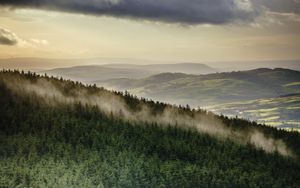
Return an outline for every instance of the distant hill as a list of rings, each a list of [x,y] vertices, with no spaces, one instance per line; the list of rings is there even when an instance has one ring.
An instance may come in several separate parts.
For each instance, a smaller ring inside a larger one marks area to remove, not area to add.
[[[160,73],[166,72],[171,73],[176,73],[195,74],[204,74],[213,73],[217,72],[217,69],[215,69],[204,64],[194,63],[181,63],[173,64],[175,63],[172,63],[168,64],[151,64],[145,65],[125,64],[109,64],[103,65],[107,67],[117,68],[136,69],[140,69],[145,70],[152,71]]]
[[[214,62],[209,62],[208,64],[212,66],[217,67],[223,72],[226,71],[230,71],[245,70],[256,69],[260,67],[276,68],[279,67],[289,69],[296,70],[300,71],[300,61],[299,59],[297,60],[267,60],[247,61],[234,61]]]
[[[0,59],[0,69],[9,69],[30,70],[37,71],[53,69],[60,68],[72,68],[75,66],[79,66],[88,67],[89,65],[94,66],[102,66],[107,68],[124,69],[136,69],[149,72],[155,72],[156,74],[164,72],[178,72],[190,74],[204,74],[217,72],[217,70],[204,64],[196,63],[179,63],[165,62],[146,60],[119,58],[94,58],[72,59],[62,59],[40,58],[7,58],[5,59]]]
[[[146,70],[138,69],[118,68],[114,68],[96,65],[92,65],[88,66],[80,66],[64,68],[60,68],[39,72],[42,73],[47,73],[47,74],[59,77],[63,77],[69,79],[85,82],[85,83],[94,81],[95,80],[104,80],[116,78],[143,78],[154,74],[158,72],[155,72]]]
[[[300,60],[288,60],[250,61],[230,61],[208,62],[181,62],[167,61],[149,60],[143,59],[121,58],[79,58],[71,59],[63,58],[59,59],[49,58],[41,58],[27,57],[25,58],[8,58],[0,59],[0,69],[21,69],[38,71],[39,70],[45,70],[57,68],[63,68],[76,66],[97,65],[102,65],[113,68],[140,69],[145,69],[155,71],[159,71],[159,73],[166,72],[179,72],[189,74],[205,74],[219,72],[224,72],[241,70],[245,70],[256,69],[262,67],[274,68],[279,67],[296,70],[300,71]]]
[[[198,105],[203,106],[237,101],[246,100],[258,99],[262,98],[275,97],[288,94],[300,92],[300,72],[292,70],[279,68],[273,69],[264,68],[247,71],[243,71],[211,74],[205,75],[194,75],[180,74],[164,73],[141,79],[114,79],[103,81],[96,81],[97,84],[103,86],[119,90],[127,90],[139,96],[147,97],[178,104],[190,104],[195,107]]]
[[[160,63],[160,61],[155,61],[139,59],[116,58],[77,58],[72,59],[66,58],[67,59],[51,58],[43,58],[27,57],[23,57],[25,58],[19,57],[21,58],[6,58],[0,59],[0,68],[3,69],[3,68],[7,69],[40,70],[44,70],[58,68],[63,68],[77,66],[95,65],[114,64],[149,64]]]
[[[0,79],[0,187],[297,187],[300,183],[300,134],[296,132],[289,132],[261,125],[241,119],[215,115],[203,110],[193,110],[188,107],[180,107],[150,100],[136,98],[126,93],[114,92],[81,83],[43,76],[33,73],[26,74],[15,71],[1,71]],[[167,82],[174,78],[170,75],[162,78]]]
[[[205,65],[201,64],[161,64],[145,65],[123,64],[108,64],[104,65],[99,65],[79,66],[53,69],[41,72],[56,76],[61,76],[65,78],[86,82],[96,82],[111,79],[136,79],[148,77],[152,75],[158,74],[164,72],[177,73],[189,73],[187,74],[193,73],[202,74],[207,73],[216,72],[216,70]]]

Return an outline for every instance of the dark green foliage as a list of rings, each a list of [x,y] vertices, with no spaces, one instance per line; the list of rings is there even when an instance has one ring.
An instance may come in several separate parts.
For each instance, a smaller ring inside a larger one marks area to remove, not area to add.
[[[97,107],[79,104],[47,105],[39,102],[39,97],[33,94],[16,94],[9,90],[4,83],[1,76],[13,76],[36,81],[40,77],[33,74],[25,74],[21,75],[17,72],[5,72],[0,76],[0,187],[140,187],[300,187],[300,164],[297,156],[293,158],[283,157],[276,153],[268,154],[249,145],[240,145],[228,140],[219,140],[205,134],[201,134],[191,130],[185,130],[173,127],[162,127],[156,124],[136,123],[127,122],[117,117],[104,115]],[[290,133],[262,126],[260,128],[267,134],[285,140],[299,157],[299,133]],[[154,113],[159,113],[168,105],[144,99],[140,100],[125,93],[125,100],[133,110],[138,110],[140,102],[149,105]],[[223,117],[218,117],[228,126],[238,129],[245,130],[258,125],[244,120]],[[74,90],[85,87],[81,84],[52,78],[53,82],[64,90],[66,95],[73,95]],[[192,111],[187,107],[180,107],[183,114],[204,113],[211,117],[215,115],[202,111]],[[90,92],[109,92],[101,88],[88,86]],[[64,82],[63,86],[58,84]]]

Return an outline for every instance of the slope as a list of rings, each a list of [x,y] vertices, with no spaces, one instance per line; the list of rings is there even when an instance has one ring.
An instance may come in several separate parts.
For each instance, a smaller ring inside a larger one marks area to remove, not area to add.
[[[126,93],[112,92],[92,86],[85,86],[79,83],[52,78],[38,76],[34,73],[24,74],[17,72],[1,72],[0,77],[0,149],[0,185],[4,187],[153,187],[271,187],[298,187],[300,179],[299,175],[300,165],[299,161],[300,151],[299,145],[300,137],[298,133],[281,131],[238,119],[229,119],[223,116],[217,116],[201,110],[195,111],[188,108],[180,108],[144,99],[140,100],[131,96]]]

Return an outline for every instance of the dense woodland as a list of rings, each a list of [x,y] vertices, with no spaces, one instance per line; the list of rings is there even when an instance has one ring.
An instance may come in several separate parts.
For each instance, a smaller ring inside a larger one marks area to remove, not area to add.
[[[136,122],[132,123],[115,116],[105,114],[95,106],[78,103],[50,105],[43,102],[37,94],[22,92],[14,92],[6,86],[6,77],[14,77],[18,79],[25,79],[31,82],[35,82],[42,77],[33,73],[26,73],[15,71],[1,71],[0,76],[0,187],[300,187],[300,133],[279,130],[237,118],[230,119],[223,116],[218,116],[202,110],[192,110],[188,107],[179,107],[181,112],[191,116],[196,113],[200,113],[220,119],[225,125],[234,129],[247,130],[255,126],[269,136],[282,139],[294,151],[294,156],[286,157],[276,153],[268,153],[249,144],[245,145],[239,144],[228,139],[216,139],[211,136],[191,130],[178,127],[163,126],[153,123]],[[57,86],[66,95],[72,95],[71,91],[83,88],[88,89],[91,93],[98,92],[111,92],[93,85],[87,86],[77,82],[43,76]],[[114,94],[122,96],[133,112],[138,109],[141,103],[149,106],[153,113],[160,113],[168,104],[142,99],[132,96],[128,93],[114,92]]]

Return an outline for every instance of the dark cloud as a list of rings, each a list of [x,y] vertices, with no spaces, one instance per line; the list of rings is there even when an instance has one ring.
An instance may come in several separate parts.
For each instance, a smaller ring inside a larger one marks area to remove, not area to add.
[[[300,0],[0,0],[0,5],[15,7],[35,8],[78,13],[96,15],[102,15],[135,19],[139,19],[163,22],[171,23],[192,24],[200,24],[204,23],[215,24],[223,24],[237,22],[245,22],[253,20],[259,15],[267,11],[282,13],[291,13],[300,14]]]
[[[251,20],[255,17],[256,13],[251,7],[251,3],[247,0],[1,0],[0,4],[15,7],[23,7],[45,9],[96,15],[104,15],[118,17],[122,17],[134,19],[139,19],[163,22],[171,23],[192,24],[200,24],[204,23],[217,24],[222,24],[243,21],[247,21]]]
[[[2,28],[0,28],[0,45],[16,45],[18,42],[18,37],[12,32],[6,29]]]
[[[268,10],[268,11],[280,13],[289,13],[300,14],[300,0],[251,0],[254,5],[259,8],[264,8]]]

